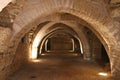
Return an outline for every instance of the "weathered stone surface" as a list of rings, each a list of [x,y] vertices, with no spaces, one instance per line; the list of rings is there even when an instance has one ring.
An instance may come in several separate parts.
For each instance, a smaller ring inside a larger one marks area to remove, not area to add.
[[[0,52],[3,53],[7,50],[7,47],[9,43],[10,38],[12,34],[12,33],[10,28],[0,27]]]

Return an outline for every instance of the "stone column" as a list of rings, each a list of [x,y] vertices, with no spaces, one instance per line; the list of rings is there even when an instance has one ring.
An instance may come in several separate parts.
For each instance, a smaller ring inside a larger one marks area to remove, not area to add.
[[[116,45],[118,46],[112,46],[111,50],[110,48],[111,53],[110,51],[111,57],[110,55],[111,61],[111,67],[112,79],[115,80],[120,80],[120,45]]]
[[[83,45],[83,53],[84,57],[82,57],[86,60],[90,60],[91,58],[91,52],[89,47],[85,47],[85,45]]]

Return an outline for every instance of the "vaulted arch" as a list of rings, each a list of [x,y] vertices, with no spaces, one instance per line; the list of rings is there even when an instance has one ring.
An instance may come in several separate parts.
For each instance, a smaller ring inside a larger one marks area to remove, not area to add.
[[[90,47],[87,37],[83,31],[82,27],[83,29],[83,26],[81,25],[75,24],[68,22],[63,22],[55,23],[57,22],[52,22],[47,24],[42,28],[41,29],[38,33],[33,41],[32,49],[34,49],[31,51],[34,51],[30,54],[37,54],[38,44],[39,46],[39,44],[46,34],[48,34],[53,31],[57,29],[59,29],[63,27],[59,25],[59,26],[56,24],[63,24],[63,26],[64,24],[63,29],[69,30],[67,31],[70,31],[69,28],[74,29],[71,31],[75,31],[75,33],[73,32],[70,33],[75,35],[76,32],[77,34],[76,35],[78,36],[79,40],[83,46],[83,51],[85,56],[84,57],[84,58],[89,60],[91,58]],[[57,25],[55,29],[54,25]],[[64,26],[67,26],[65,29]]]
[[[10,46],[14,46],[13,53],[14,53],[18,44],[18,43],[25,33],[26,33],[35,26],[38,25],[43,22],[48,21],[60,21],[63,19],[57,18],[47,17],[50,15],[57,13],[67,13],[72,15],[70,16],[74,16],[77,17],[87,24],[86,26],[94,32],[103,44],[106,49],[107,52],[110,58],[112,71],[114,73],[120,72],[119,68],[118,67],[120,66],[120,62],[119,64],[114,64],[116,63],[116,59],[120,60],[118,56],[120,56],[119,51],[120,53],[120,48],[118,43],[120,43],[119,30],[117,30],[119,26],[119,24],[117,24],[114,22],[112,20],[107,12],[107,11],[102,1],[99,1],[100,3],[94,1],[84,0],[79,0],[79,2],[78,4],[78,0],[55,0],[51,1],[47,0],[28,0],[28,1],[19,15],[17,16],[13,26],[13,35],[11,39],[12,44],[11,42]],[[111,51],[114,50],[114,52]],[[114,58],[115,57],[117,58]]]
[[[79,50],[80,52],[78,54],[82,54],[80,53],[81,51],[82,53],[83,54],[84,53],[80,50],[82,49],[82,45],[81,42],[76,34],[72,34],[71,32],[73,31],[68,30],[70,31],[63,29],[56,29],[52,31],[47,34],[46,35],[42,40],[39,45],[38,49],[40,49],[38,54],[42,54],[42,52],[45,42],[50,38],[57,34],[63,34],[67,35],[66,38],[67,36],[71,37],[71,40],[73,45],[72,45],[74,49],[74,43],[75,45],[74,40],[75,38],[78,42],[77,46],[78,45],[79,46]],[[72,52],[75,52],[73,49]]]

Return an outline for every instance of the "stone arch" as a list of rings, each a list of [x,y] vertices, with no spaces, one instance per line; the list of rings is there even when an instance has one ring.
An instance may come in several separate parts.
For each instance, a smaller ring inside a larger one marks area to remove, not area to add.
[[[119,35],[115,35],[120,31],[115,28],[112,32],[111,29],[117,25],[111,24],[112,20],[111,19],[108,15],[106,8],[102,5],[96,2],[96,3],[92,1],[86,0],[79,0],[79,2],[78,4],[77,2],[78,0],[58,0],[60,1],[56,0],[51,1],[47,0],[29,0],[29,3],[25,5],[25,6],[21,12],[16,19],[13,26],[13,37],[11,38],[12,44],[9,46],[14,46],[14,50],[16,50],[17,45],[23,35],[29,31],[32,27],[37,25],[45,21],[47,21],[47,19],[43,19],[50,14],[57,13],[68,13],[78,17],[79,18],[88,23],[89,26],[86,26],[94,32],[103,44],[106,49],[107,52],[109,57],[110,57],[110,61],[112,65],[111,66],[112,70],[113,65],[115,66],[115,70],[113,70],[114,73],[120,64],[117,64],[117,67],[115,64],[116,61],[113,59],[113,55],[116,53],[113,54],[111,50],[115,46],[114,51],[116,47],[117,48],[119,48],[119,46],[117,43],[117,38],[119,41]],[[115,30],[117,30],[118,31],[114,33]],[[34,3],[34,7],[33,5]],[[34,13],[34,17],[33,15]],[[118,46],[116,46],[117,44]],[[118,52],[120,52],[119,50]],[[87,5],[84,5],[85,4]]]
[[[43,45],[48,38],[54,34],[59,33],[60,32],[65,33],[74,38],[78,40],[79,44],[78,45],[82,47],[81,42],[79,38],[75,33],[73,35],[72,31],[68,30],[70,31],[66,30],[65,30],[61,28],[56,28],[58,29],[55,29],[46,34],[45,36],[41,41],[39,45],[39,48],[42,50]],[[40,44],[41,44],[41,45],[40,46]],[[79,48],[80,48],[80,47],[79,46]]]
[[[66,30],[68,27],[68,29],[71,28],[74,32],[75,30],[75,32],[77,35],[79,39],[79,41],[81,44],[83,48],[84,58],[84,59],[89,60],[91,57],[90,46],[86,36],[85,33],[84,33],[82,28],[84,27],[82,25],[78,26],[79,25],[68,22],[60,22],[58,23],[63,24],[67,26]],[[41,41],[43,37],[44,39],[44,36],[50,32],[55,30],[57,28],[58,29],[63,27],[59,26],[61,27],[56,26],[56,28],[53,26],[57,24],[57,22],[52,22],[47,24],[42,28],[41,29],[36,36],[33,42],[33,44],[32,49],[35,49],[35,51],[33,50],[33,53],[36,54],[37,54],[37,49],[38,45],[35,44],[39,44]],[[54,27],[53,29],[47,31],[47,29],[51,28]],[[44,35],[42,34],[47,33]]]
[[[77,39],[79,43],[78,45],[82,47],[81,45],[81,41],[80,43],[79,40],[78,36],[74,35],[76,34],[71,34],[71,31],[63,30],[59,29],[61,30],[57,29],[56,29],[52,31],[45,35],[46,36],[42,39],[41,44],[40,46],[40,43],[38,48],[40,48],[42,50],[44,44],[47,39],[53,35],[57,33],[64,33],[72,37],[73,38]],[[80,47],[79,48],[80,50]]]

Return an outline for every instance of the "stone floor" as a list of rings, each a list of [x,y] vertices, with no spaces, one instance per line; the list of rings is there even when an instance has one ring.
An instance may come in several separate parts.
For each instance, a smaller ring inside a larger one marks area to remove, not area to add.
[[[68,55],[70,56],[66,55],[43,55],[39,60],[35,60],[32,62],[23,66],[24,67],[9,77],[7,80],[109,80],[108,78],[110,77],[110,73],[108,72],[107,71],[108,75],[109,76],[101,76],[97,74],[100,72],[105,72],[105,71],[100,65],[93,61],[86,61],[82,59],[82,57],[75,55]]]

